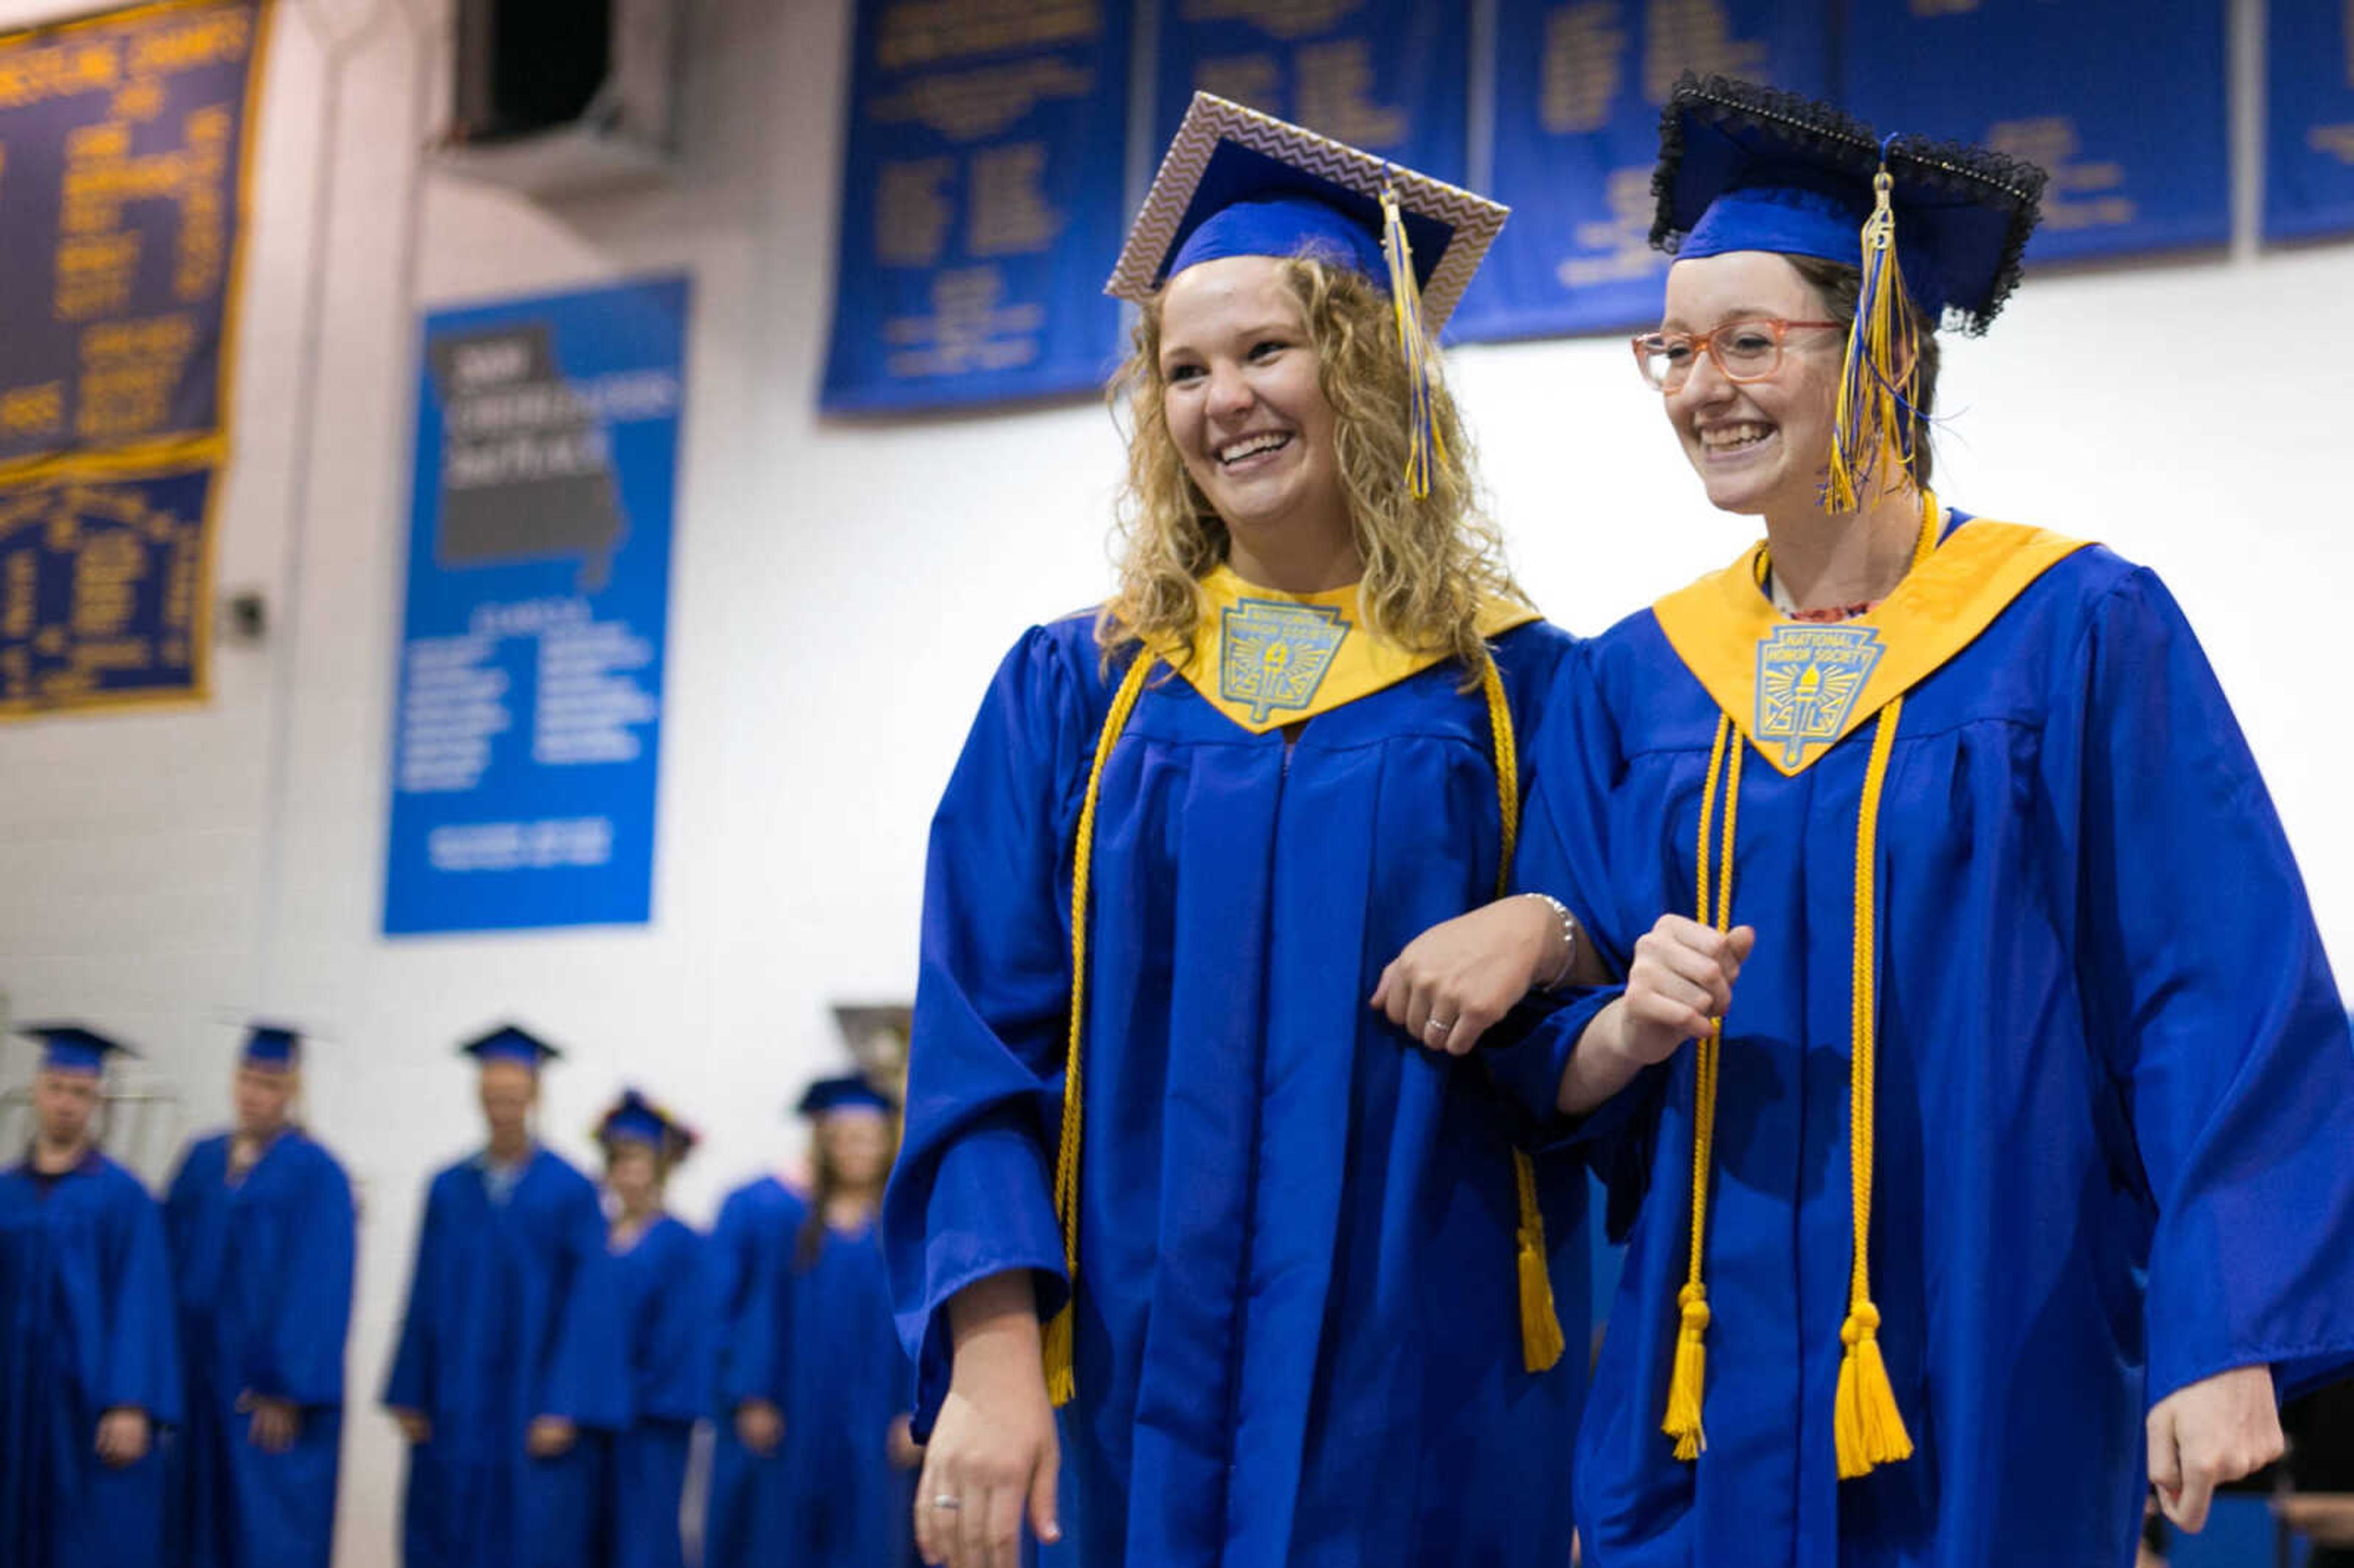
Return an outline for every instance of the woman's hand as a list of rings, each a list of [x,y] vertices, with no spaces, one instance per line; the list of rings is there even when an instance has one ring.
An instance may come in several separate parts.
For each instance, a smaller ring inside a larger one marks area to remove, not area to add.
[[[895,1467],[905,1470],[917,1469],[923,1462],[924,1449],[913,1440],[911,1419],[907,1414],[900,1414],[892,1418],[886,1430],[886,1450],[890,1462]]]
[[[764,1458],[773,1456],[781,1443],[784,1425],[781,1412],[774,1403],[764,1400],[747,1400],[737,1405],[735,1416],[735,1426],[739,1444],[757,1457]]]
[[[532,1420],[526,1434],[526,1450],[533,1458],[550,1459],[563,1456],[574,1446],[578,1435],[574,1423],[560,1417],[544,1414]]]
[[[2149,1473],[2164,1513],[2178,1528],[2195,1533],[2204,1527],[2216,1486],[2247,1477],[2284,1455],[2285,1445],[2278,1419],[2275,1392],[2269,1365],[2259,1364],[2228,1371],[2178,1390],[2154,1407],[2147,1420]]]
[[[1566,957],[1560,917],[1544,900],[1522,895],[1503,899],[1430,928],[1416,938],[1385,968],[1370,1004],[1425,1047],[1460,1057],[1474,1049],[1481,1036],[1523,999],[1536,983],[1559,972]]]
[[[1755,946],[1755,932],[1744,926],[1725,934],[1681,916],[1666,915],[1637,942],[1624,994],[1596,1013],[1572,1053],[1559,1091],[1558,1108],[1565,1116],[1586,1116],[1619,1091],[1646,1067],[1668,1060],[1685,1041],[1702,1036],[1730,1009],[1734,985]]]
[[[278,1455],[290,1451],[300,1438],[302,1424],[301,1407],[291,1401],[258,1395],[249,1391],[239,1398],[237,1409],[249,1414],[249,1438],[252,1445],[266,1454]]]
[[[143,1409],[125,1407],[110,1410],[102,1414],[97,1432],[96,1449],[104,1463],[112,1468],[126,1468],[146,1457],[152,1441],[152,1425]]]
[[[390,1411],[406,1441],[412,1446],[421,1446],[430,1441],[431,1426],[429,1419],[422,1413],[412,1409],[397,1408]]]
[[[955,1568],[1018,1568],[1023,1512],[1041,1542],[1060,1540],[1055,1510],[1060,1445],[1045,1383],[1034,1287],[1026,1273],[984,1278],[959,1294],[949,1305],[956,1343],[951,1383],[927,1446],[914,1505],[917,1545],[926,1563]]]

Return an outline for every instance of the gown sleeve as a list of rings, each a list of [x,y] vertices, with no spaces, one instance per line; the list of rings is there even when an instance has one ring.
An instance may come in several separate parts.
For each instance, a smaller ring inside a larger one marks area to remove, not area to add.
[[[435,1305],[440,1288],[441,1186],[438,1180],[429,1187],[419,1232],[407,1304],[383,1399],[385,1407],[398,1411],[412,1411],[430,1416],[434,1413],[438,1327]]]
[[[104,1308],[111,1315],[96,1392],[99,1409],[137,1408],[159,1425],[175,1425],[184,1417],[175,1307],[161,1207],[135,1178],[125,1176],[111,1229],[108,1276],[111,1285]]]
[[[729,1265],[737,1281],[726,1323],[727,1354],[718,1380],[723,1420],[747,1403],[764,1402],[782,1410],[786,1407],[787,1348],[790,1342],[794,1295],[789,1282],[790,1261],[798,1238],[798,1215],[786,1214],[774,1228],[755,1229],[748,1226],[738,1236],[738,1255]]]
[[[1034,629],[1005,660],[991,687],[934,820],[929,847],[903,1150],[885,1198],[883,1225],[893,1308],[899,1334],[917,1366],[917,1428],[923,1435],[947,1385],[949,1360],[944,1304],[968,1284],[1014,1270],[1032,1271],[1043,1316],[1057,1310],[1067,1291],[1060,1232],[1052,1198],[1052,1163],[1071,986],[1065,870],[1070,819],[1096,737],[1083,691],[1093,648],[1066,629]]]
[[[631,1414],[628,1361],[617,1270],[607,1244],[607,1227],[593,1187],[581,1177],[550,1219],[562,1229],[558,1247],[563,1273],[552,1308],[557,1315],[537,1414],[559,1417],[581,1427],[618,1431]]]
[[[705,1239],[682,1225],[671,1231],[646,1331],[650,1340],[640,1361],[642,1382],[632,1416],[689,1424],[704,1414],[713,1337],[697,1282],[703,1254],[709,1247]]]
[[[272,1297],[279,1311],[255,1345],[256,1363],[246,1371],[251,1392],[316,1410],[339,1406],[344,1399],[344,1366],[354,1278],[355,1210],[348,1181],[339,1163],[315,1146],[307,1151],[288,1217],[289,1230],[281,1256],[282,1273]]]
[[[2196,637],[2155,576],[2137,569],[2109,591],[2089,620],[2080,684],[2060,694],[2045,737],[2045,762],[2061,821],[2075,823],[2079,964],[2089,1030],[2124,1105],[2141,1177],[2155,1212],[2147,1293],[2149,1402],[2232,1367],[2271,1363],[2285,1396],[2354,1367],[2354,1046],[2293,856],[2252,756]]]

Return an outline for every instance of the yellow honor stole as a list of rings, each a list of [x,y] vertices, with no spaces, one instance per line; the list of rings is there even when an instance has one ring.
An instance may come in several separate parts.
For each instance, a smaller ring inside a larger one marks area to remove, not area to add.
[[[1190,642],[1156,646],[1152,651],[1235,724],[1257,735],[1317,716],[1387,688],[1453,656],[1447,649],[1419,653],[1376,637],[1364,624],[1359,585],[1312,594],[1293,594],[1250,585],[1222,563],[1201,579],[1206,604]],[[1517,603],[1491,603],[1482,608],[1477,625],[1485,638],[1538,620],[1535,609]]]
[[[1730,931],[1740,773],[1749,747],[1787,777],[1804,771],[1866,722],[1877,717],[1859,813],[1852,926],[1850,1128],[1853,1258],[1832,1427],[1840,1478],[1851,1478],[1913,1454],[1877,1340],[1880,1318],[1870,1294],[1868,1252],[1873,1167],[1876,830],[1879,806],[1904,694],[1967,647],[2035,579],[2084,543],[2011,524],[1972,520],[1938,543],[1939,506],[1926,491],[1914,565],[1888,599],[1861,618],[1830,625],[1787,620],[1760,590],[1770,565],[1762,541],[1728,567],[1658,602],[1653,609],[1671,647],[1721,710],[1701,802],[1696,855],[1696,919]],[[1702,1271],[1722,1018],[1695,1044],[1694,1136],[1689,1262],[1663,1429],[1680,1459],[1691,1460],[1706,1446],[1701,1421],[1709,1309]]]

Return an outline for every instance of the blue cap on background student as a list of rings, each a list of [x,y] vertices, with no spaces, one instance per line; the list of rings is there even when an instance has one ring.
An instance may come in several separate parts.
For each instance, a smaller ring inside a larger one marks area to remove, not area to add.
[[[673,1164],[684,1158],[699,1141],[698,1133],[631,1086],[599,1118],[593,1135],[610,1152],[618,1144],[635,1142],[652,1148],[666,1163]]]
[[[110,1057],[118,1054],[133,1059],[139,1054],[128,1046],[80,1022],[45,1022],[21,1026],[16,1033],[42,1043],[42,1070],[97,1075],[104,1073]]]
[[[537,1072],[545,1064],[561,1059],[562,1052],[517,1025],[506,1022],[459,1046],[459,1051],[484,1065],[500,1061],[518,1063]]]

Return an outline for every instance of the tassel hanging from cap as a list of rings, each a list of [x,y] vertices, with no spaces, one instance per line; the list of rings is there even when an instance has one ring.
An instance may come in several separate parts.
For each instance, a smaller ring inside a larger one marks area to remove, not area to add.
[[[1435,408],[1439,367],[1425,325],[1419,289],[1395,186],[1385,184],[1381,197],[1384,215],[1383,245],[1402,355],[1407,373],[1409,446],[1405,478],[1414,499],[1427,499],[1434,466],[1447,462],[1447,454]]]
[[[1905,291],[1896,241],[1892,178],[1886,164],[1886,143],[1875,179],[1873,209],[1861,229],[1861,290],[1838,388],[1832,448],[1822,502],[1828,512],[1854,512],[1870,500],[1872,481],[1892,461],[1909,477],[1917,473],[1919,324]]]

